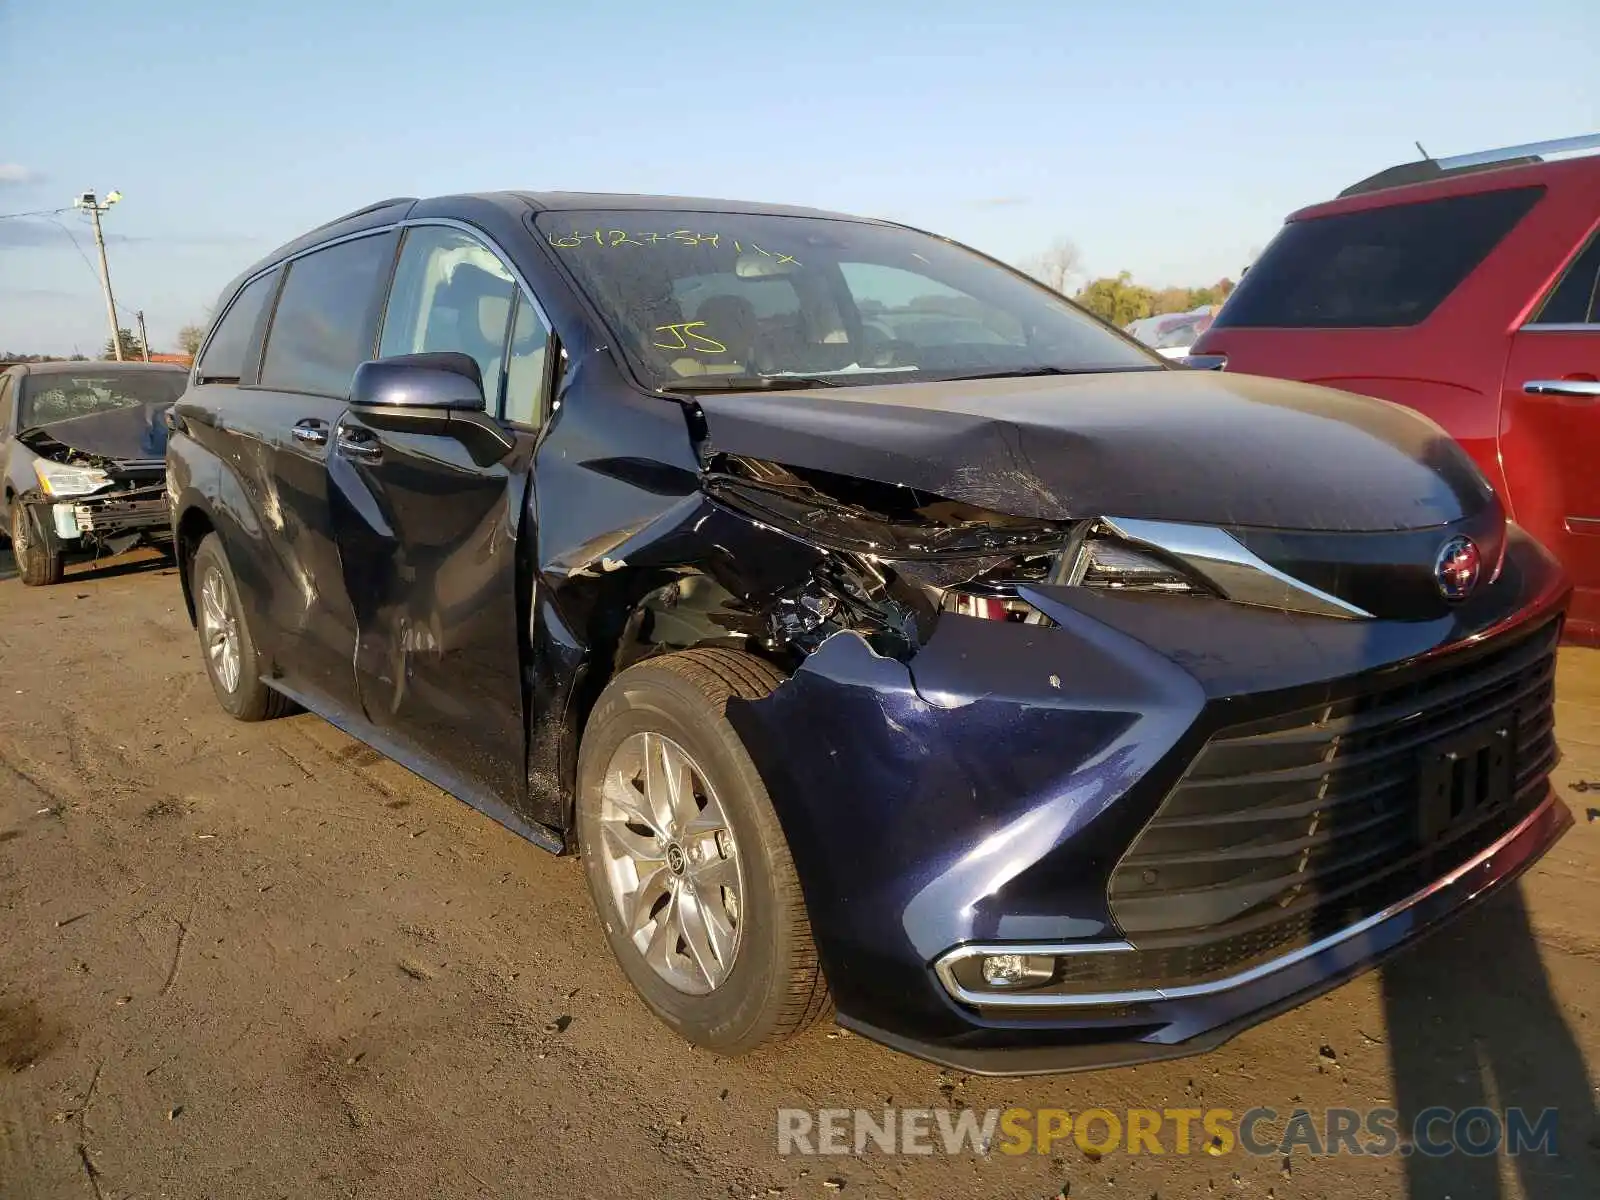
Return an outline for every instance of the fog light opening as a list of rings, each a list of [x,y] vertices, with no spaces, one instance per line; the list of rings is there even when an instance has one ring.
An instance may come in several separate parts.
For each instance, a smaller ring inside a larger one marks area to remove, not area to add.
[[[1053,977],[1055,970],[1055,960],[1052,956],[1017,953],[1006,953],[982,956],[981,971],[984,982],[990,987],[1012,989],[1045,983]]]

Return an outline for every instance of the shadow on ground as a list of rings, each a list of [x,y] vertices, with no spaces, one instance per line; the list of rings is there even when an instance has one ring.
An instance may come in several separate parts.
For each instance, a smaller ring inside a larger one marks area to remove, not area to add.
[[[123,576],[151,573],[173,569],[172,561],[154,549],[137,549],[128,553],[93,562],[89,561],[67,564],[63,584],[80,583],[113,579]],[[18,573],[14,557],[8,543],[0,547],[0,583],[17,579]]]
[[[1411,1200],[1435,1200],[1447,1196],[1473,1200],[1508,1198],[1501,1170],[1517,1176],[1521,1195],[1534,1200],[1591,1200],[1600,1194],[1600,1119],[1583,1055],[1551,992],[1520,887],[1489,899],[1483,906],[1390,961],[1383,969],[1382,983],[1401,1132],[1414,1130],[1418,1117],[1435,1108],[1461,1111],[1480,1106],[1500,1112],[1519,1107],[1533,1123],[1545,1109],[1556,1109],[1556,1154],[1526,1153],[1507,1159],[1495,1150],[1479,1157],[1457,1151],[1437,1158],[1413,1151],[1404,1161]],[[1448,1121],[1433,1123],[1430,1134],[1435,1143],[1451,1137]]]

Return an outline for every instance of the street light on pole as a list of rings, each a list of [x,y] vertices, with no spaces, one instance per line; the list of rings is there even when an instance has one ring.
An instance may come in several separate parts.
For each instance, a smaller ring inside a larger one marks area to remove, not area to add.
[[[122,361],[124,356],[109,274],[109,269],[100,217],[122,198],[120,191],[112,190],[101,202],[93,191],[85,192],[74,200],[74,207],[87,211],[91,216],[99,259],[102,283],[110,325],[113,350],[117,361]]]

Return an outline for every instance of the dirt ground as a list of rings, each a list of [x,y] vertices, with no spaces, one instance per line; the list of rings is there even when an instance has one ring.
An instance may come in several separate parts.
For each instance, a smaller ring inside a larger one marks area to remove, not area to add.
[[[0,551],[0,1198],[693,1197],[1232,1197],[1600,1197],[1600,1139],[1595,1086],[1600,1058],[1600,821],[1586,815],[1600,803],[1600,652],[1563,652],[1559,788],[1579,820],[1527,881],[1394,962],[1203,1057],[1129,1070],[1027,1080],[968,1078],[900,1056],[827,1026],[768,1056],[723,1062],[674,1040],[635,1001],[607,953],[575,862],[547,856],[309,714],[251,727],[229,721],[212,700],[173,573],[150,559],[76,572],[54,589],[23,589]],[[778,1108],[1249,1107],[1468,1107],[1559,1108],[1559,1157],[1481,1158],[1088,1155],[1064,1142],[1046,1156],[780,1158],[775,1134]]]

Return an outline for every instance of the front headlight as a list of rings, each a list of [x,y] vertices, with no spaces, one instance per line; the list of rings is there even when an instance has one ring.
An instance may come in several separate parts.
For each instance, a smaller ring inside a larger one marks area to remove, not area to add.
[[[1082,586],[1118,590],[1187,594],[1206,593],[1184,571],[1155,554],[1111,538],[1091,537],[1083,545],[1071,581]]]
[[[36,476],[43,491],[51,497],[68,497],[88,494],[107,486],[111,481],[107,473],[103,470],[53,462],[46,460],[36,460],[33,465]]]

